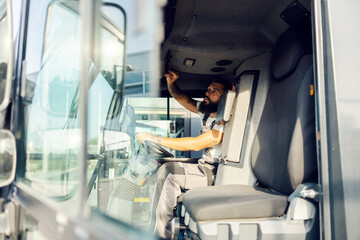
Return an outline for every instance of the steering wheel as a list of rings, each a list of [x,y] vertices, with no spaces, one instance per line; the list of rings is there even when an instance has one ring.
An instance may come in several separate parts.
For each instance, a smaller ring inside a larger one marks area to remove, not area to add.
[[[160,145],[146,140],[145,142],[144,140],[145,149],[147,152],[149,154],[155,157],[160,158],[172,158],[174,157],[173,154],[172,154],[166,150]]]

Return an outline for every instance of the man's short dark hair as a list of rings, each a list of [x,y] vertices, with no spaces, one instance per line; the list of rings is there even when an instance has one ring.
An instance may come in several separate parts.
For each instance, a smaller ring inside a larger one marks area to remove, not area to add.
[[[224,87],[224,91],[229,90],[233,89],[232,88],[232,84],[230,83],[231,82],[223,78],[218,77],[214,77],[213,79],[212,77],[211,83],[218,83],[223,85]]]

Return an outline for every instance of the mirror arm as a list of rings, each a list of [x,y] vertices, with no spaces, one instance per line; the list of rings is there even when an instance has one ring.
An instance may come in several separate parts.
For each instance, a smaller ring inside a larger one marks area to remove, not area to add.
[[[6,203],[4,211],[0,214],[0,233],[5,235],[9,237],[9,236],[13,235],[18,236],[19,230],[18,228],[19,224],[18,225],[19,217],[19,206],[15,202],[11,201],[7,203]]]

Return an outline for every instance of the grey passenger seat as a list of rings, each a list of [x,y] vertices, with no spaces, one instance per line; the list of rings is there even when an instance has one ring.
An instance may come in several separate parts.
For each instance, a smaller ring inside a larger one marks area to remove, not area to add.
[[[225,125],[221,153],[221,161],[218,167],[215,185],[241,184],[246,185],[253,185],[256,180],[252,172],[250,161],[251,149],[264,106],[269,84],[272,74],[270,70],[270,66],[272,55],[272,51],[267,51],[246,60],[236,69],[235,87],[236,95],[231,112],[231,117]]]
[[[312,231],[316,209],[315,204],[310,200],[301,198],[299,192],[317,181],[315,129],[315,108],[313,92],[313,73],[311,47],[311,34],[309,28],[302,26],[290,28],[281,35],[277,42],[273,51],[272,67],[273,77],[269,87],[263,111],[256,134],[251,153],[251,165],[253,173],[258,180],[256,186],[234,184],[230,185],[204,187],[190,190],[184,195],[183,202],[185,209],[185,224],[202,239],[236,239],[244,237],[248,239],[260,239],[297,238],[303,239],[317,231]]]

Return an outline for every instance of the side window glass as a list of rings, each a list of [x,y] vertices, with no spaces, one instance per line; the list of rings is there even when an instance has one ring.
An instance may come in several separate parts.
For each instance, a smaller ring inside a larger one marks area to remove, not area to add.
[[[42,18],[46,20],[43,30],[44,41],[39,43],[39,39],[41,26],[35,22],[29,22],[29,37],[26,57],[26,61],[30,63],[26,77],[26,94],[24,102],[26,140],[25,144],[26,150],[26,163],[24,181],[35,190],[57,201],[62,201],[73,199],[77,191],[79,150],[81,138],[78,116],[78,104],[79,98],[78,89],[81,70],[81,44],[81,24],[77,1],[54,1],[49,4],[47,12],[33,11],[38,14],[37,18],[30,18],[38,20]],[[43,49],[39,66],[33,67],[38,55]],[[38,33],[36,40],[31,37]]]
[[[88,133],[87,146],[89,158],[87,172],[89,192],[88,199],[88,203],[93,209],[108,215],[107,208],[110,192],[112,191],[113,181],[108,177],[115,174],[112,170],[115,164],[124,169],[126,166],[123,161],[115,161],[114,159],[119,158],[126,159],[129,155],[131,150],[130,145],[131,140],[129,134],[120,127],[122,105],[123,100],[125,42],[125,16],[121,8],[113,4],[105,5],[101,8],[102,16],[99,37],[99,59],[98,64],[93,67],[91,75],[95,76],[90,82],[88,98]]]
[[[43,13],[46,20],[41,63],[37,68],[32,66],[36,71],[27,73],[26,80],[26,95],[24,99],[26,121],[26,159],[25,176],[23,180],[33,188],[53,199],[60,201],[73,199],[78,189],[79,175],[78,162],[80,158],[80,146],[82,139],[79,116],[79,86],[81,75],[81,21],[78,1],[54,1],[49,4],[47,13]],[[87,136],[88,162],[88,178],[90,191],[95,176],[99,173],[99,166],[103,165],[104,158],[103,151],[104,132],[108,132],[117,127],[114,123],[120,117],[122,102],[123,75],[125,36],[125,19],[122,10],[114,5],[105,5],[100,8],[101,15],[99,22],[100,27],[98,32],[99,48],[95,55],[97,59],[89,59],[90,65],[88,72],[88,131]],[[29,48],[27,56],[28,62],[36,58],[36,54]],[[33,24],[28,31],[35,31],[36,24]]]
[[[90,81],[88,101],[88,150],[89,154],[100,154],[101,150],[102,139],[103,133],[105,129],[116,129],[117,125],[113,124],[119,118],[123,95],[123,84],[125,44],[125,21],[123,11],[115,6],[108,6],[106,5],[101,7],[102,16],[99,37],[100,48],[99,55],[99,60],[97,65],[92,65],[90,76]]]

